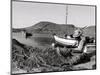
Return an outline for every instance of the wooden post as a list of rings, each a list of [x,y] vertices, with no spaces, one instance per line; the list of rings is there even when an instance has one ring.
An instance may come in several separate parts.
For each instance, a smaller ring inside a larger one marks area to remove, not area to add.
[[[68,16],[68,4],[66,7],[66,17],[65,21],[66,19],[65,24],[67,24]]]

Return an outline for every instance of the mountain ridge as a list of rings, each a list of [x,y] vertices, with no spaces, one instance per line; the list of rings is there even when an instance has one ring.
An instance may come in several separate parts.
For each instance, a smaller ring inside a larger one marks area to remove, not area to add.
[[[17,29],[13,29],[11,30],[17,32],[24,31],[34,34],[34,33],[41,34],[50,34],[54,33],[59,34],[69,34],[67,35],[73,34],[74,31],[77,27],[75,25],[71,24],[58,24],[50,22],[42,21],[32,26],[24,28]],[[93,26],[90,26],[86,28],[83,30],[84,35],[87,36],[91,36],[95,37],[95,28],[97,27]]]

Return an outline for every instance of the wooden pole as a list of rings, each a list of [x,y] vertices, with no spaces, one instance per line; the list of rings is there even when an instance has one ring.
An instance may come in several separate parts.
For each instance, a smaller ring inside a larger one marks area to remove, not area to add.
[[[66,20],[65,24],[67,24],[68,18],[68,4],[66,7],[66,19],[64,20]]]

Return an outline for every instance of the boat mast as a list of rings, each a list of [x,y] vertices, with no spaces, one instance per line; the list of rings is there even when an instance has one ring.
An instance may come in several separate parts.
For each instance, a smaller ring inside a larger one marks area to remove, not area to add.
[[[66,5],[66,15],[65,24],[67,24],[68,16],[68,5]]]

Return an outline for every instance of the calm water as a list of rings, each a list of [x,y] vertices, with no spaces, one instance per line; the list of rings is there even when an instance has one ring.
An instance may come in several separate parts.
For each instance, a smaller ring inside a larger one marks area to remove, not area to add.
[[[52,42],[54,42],[54,39],[50,37],[46,36],[48,37],[43,37],[42,35],[42,37],[38,35],[37,37],[36,35],[31,37],[27,39],[25,37],[22,33],[14,33],[13,32],[12,37],[16,39],[20,42],[29,46],[38,47],[44,48],[51,47]]]

